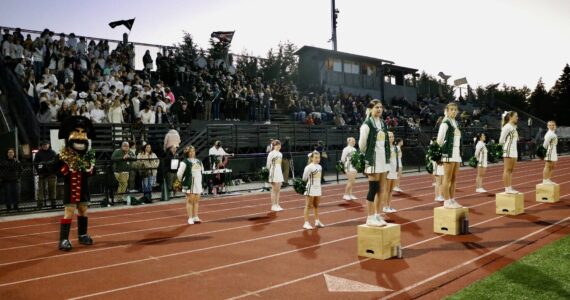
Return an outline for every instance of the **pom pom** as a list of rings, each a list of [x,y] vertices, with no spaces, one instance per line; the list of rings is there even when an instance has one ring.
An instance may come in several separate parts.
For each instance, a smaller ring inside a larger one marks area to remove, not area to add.
[[[547,149],[542,145],[540,145],[537,147],[536,154],[541,160],[545,160],[544,159],[546,155]]]
[[[363,153],[358,150],[354,152],[353,153],[351,157],[351,163],[357,171],[358,172],[363,172],[365,168],[365,158]]]
[[[472,156],[468,161],[468,165],[473,168],[476,168],[478,164],[478,162],[475,156]]]
[[[305,182],[300,178],[296,178],[294,181],[294,188],[295,192],[302,195],[305,193],[306,189],[306,182]]]
[[[265,166],[261,168],[260,175],[262,179],[262,180],[267,181],[269,177],[269,171]]]
[[[345,173],[344,164],[343,162],[339,160],[336,164],[335,167],[338,172]]]

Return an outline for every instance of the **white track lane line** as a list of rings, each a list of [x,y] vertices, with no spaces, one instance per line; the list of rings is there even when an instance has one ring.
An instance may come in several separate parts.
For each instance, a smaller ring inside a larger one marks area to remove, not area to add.
[[[357,237],[355,235],[315,245],[309,246],[304,248],[292,250],[254,259],[234,263],[227,265],[220,266],[205,270],[199,271],[195,271],[191,273],[182,274],[177,276],[165,278],[120,288],[82,296],[74,299],[79,299],[106,294],[118,291],[154,284],[183,277],[199,274],[232,267],[270,258],[309,249],[318,246],[325,245]],[[472,225],[475,226],[505,217],[504,215]],[[416,245],[441,237],[442,236],[436,236],[438,237],[431,238],[424,241],[413,244]],[[495,202],[493,201],[490,201],[473,206],[474,207]],[[337,222],[332,224],[342,223],[353,220],[347,220],[345,221]],[[433,215],[422,219],[423,220],[433,218]],[[544,204],[540,203],[529,207],[529,208]],[[256,294],[261,291],[254,291],[250,294]],[[403,225],[416,222],[417,220],[403,224]],[[262,239],[265,237],[263,237],[255,239],[257,240]],[[524,192],[529,194],[532,191]],[[172,256],[175,254],[170,254],[167,256]],[[303,231],[301,230],[297,230],[294,232]],[[119,265],[123,265],[126,263],[122,263]],[[569,181],[560,184],[568,183]],[[361,217],[356,219],[362,219]],[[218,246],[214,246],[216,249]],[[409,248],[409,246],[403,248]]]
[[[366,259],[357,260],[351,263],[346,264],[332,268],[327,270],[312,274],[299,278],[289,281],[274,285],[261,289],[242,294],[228,299],[239,299],[244,298],[249,296],[258,295],[264,292],[285,286],[299,282],[316,277],[342,269],[356,265],[373,259],[371,258],[364,258]],[[403,249],[407,249],[419,245],[444,237],[446,235],[440,235],[420,241],[403,247]],[[507,215],[501,215],[469,226],[474,227],[502,218],[507,217]],[[524,208],[527,209],[532,208],[538,206],[546,204],[544,203],[540,203]],[[567,194],[561,197],[570,196],[570,194]],[[352,236],[357,238],[357,235]]]

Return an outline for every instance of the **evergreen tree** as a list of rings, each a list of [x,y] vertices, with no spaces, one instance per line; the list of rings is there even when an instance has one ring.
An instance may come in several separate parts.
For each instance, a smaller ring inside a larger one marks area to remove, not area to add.
[[[551,117],[562,125],[569,124],[568,118],[567,118],[570,113],[570,67],[567,63],[563,70],[562,74],[553,87],[550,91],[550,93],[553,98],[553,105],[554,109],[553,113]]]
[[[541,119],[549,119],[553,114],[553,100],[552,98],[545,88],[544,83],[541,77],[537,84],[528,101],[529,113],[536,116]]]

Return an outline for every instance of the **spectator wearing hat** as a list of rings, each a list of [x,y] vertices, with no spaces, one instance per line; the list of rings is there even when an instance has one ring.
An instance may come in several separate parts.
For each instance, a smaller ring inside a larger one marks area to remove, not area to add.
[[[56,160],[57,156],[56,153],[52,150],[48,141],[42,141],[40,144],[40,148],[36,154],[35,154],[33,162],[39,179],[37,195],[37,206],[40,208],[46,205],[46,201],[49,200],[52,208],[56,208],[56,183],[57,179],[56,172]],[[46,195],[46,189],[47,191],[47,198]]]

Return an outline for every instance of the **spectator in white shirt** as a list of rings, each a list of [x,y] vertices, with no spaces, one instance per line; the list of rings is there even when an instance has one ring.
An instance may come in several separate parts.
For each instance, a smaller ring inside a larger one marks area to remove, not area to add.
[[[91,119],[94,123],[102,123],[105,117],[105,113],[101,108],[101,102],[99,101],[95,101],[95,105],[93,109],[90,111]]]
[[[52,74],[50,68],[45,68],[45,72],[43,76],[46,80],[46,83],[50,83],[51,82],[53,86],[57,86],[58,84],[58,80],[54,74]]]
[[[139,92],[137,91],[138,92],[134,92],[134,96],[135,97],[131,98],[131,101],[135,116],[137,116],[137,118],[140,114],[140,105]]]
[[[113,123],[115,124],[120,123],[124,123],[123,114],[123,110],[119,99],[117,96],[110,107],[107,118],[108,116],[109,123]]]
[[[78,42],[77,38],[76,38],[74,33],[70,33],[69,37],[68,38],[67,43],[66,43],[68,47],[72,49],[76,49]]]
[[[155,115],[154,111],[150,110],[151,106],[152,105],[148,104],[143,111],[140,112],[140,114],[141,122],[144,124],[155,124]]]

